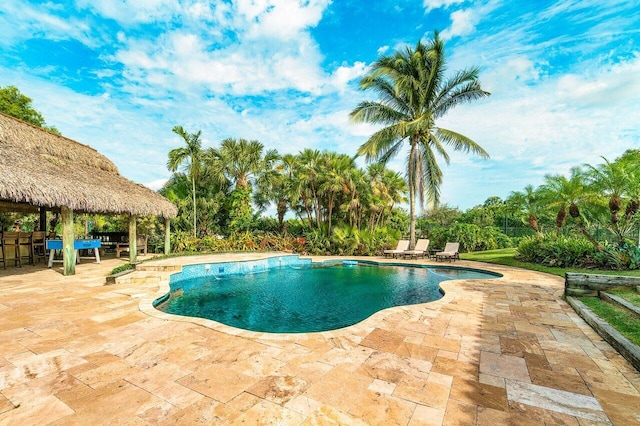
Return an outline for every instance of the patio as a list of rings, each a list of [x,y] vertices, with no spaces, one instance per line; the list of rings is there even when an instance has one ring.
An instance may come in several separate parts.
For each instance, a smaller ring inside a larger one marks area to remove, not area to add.
[[[445,298],[429,304],[392,308],[376,314],[356,326],[332,332],[281,336],[240,331],[205,320],[177,321],[158,313],[149,314],[149,301],[159,296],[159,285],[165,285],[172,264],[193,262],[193,258],[175,258],[144,265],[148,270],[129,275],[126,282],[104,287],[105,274],[123,261],[105,258],[101,264],[80,264],[73,277],[37,265],[0,271],[0,424],[372,424],[426,425],[431,424],[630,424],[640,422],[640,374],[594,332],[560,299],[564,281],[558,277],[518,269],[460,261],[455,265],[481,267],[504,274],[503,279],[444,281]],[[253,258],[261,254],[207,256],[206,262]],[[435,263],[415,259],[407,263]]]

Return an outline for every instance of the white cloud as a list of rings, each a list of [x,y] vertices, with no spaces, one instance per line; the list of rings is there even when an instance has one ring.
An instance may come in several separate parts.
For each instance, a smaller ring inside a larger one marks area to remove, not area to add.
[[[446,9],[452,5],[458,4],[464,2],[464,0],[423,0],[423,5],[425,8],[427,13],[432,10],[442,8]]]
[[[640,97],[640,53],[637,53],[633,59],[622,63],[618,63],[602,69],[594,76],[570,74],[566,74],[559,79],[556,86],[558,96],[569,103],[583,107],[599,108],[604,105],[608,109],[626,106],[631,107]]]
[[[165,184],[168,180],[169,179],[159,179],[146,183],[142,184],[149,188],[155,191],[157,191],[161,189]]]
[[[56,16],[58,7],[50,3],[45,3],[36,8],[27,3],[15,0],[3,0],[0,4],[0,28],[2,28],[2,37],[0,37],[0,45],[10,45],[16,42],[33,38],[41,38],[55,41],[62,40],[76,40],[87,46],[94,47],[98,44],[90,34],[92,30],[87,23],[74,17],[64,19]]]
[[[379,47],[377,50],[378,55],[382,55],[386,53],[389,49],[390,47],[387,45],[386,45]]]
[[[629,124],[640,122],[640,111],[634,105],[640,97],[640,85],[635,77],[640,70],[640,59],[636,56],[631,60],[613,65],[605,65],[593,70],[591,75],[561,75],[541,78],[517,79],[520,73],[535,75],[534,68],[523,58],[502,63],[491,70],[496,82],[502,79],[502,87],[485,100],[462,106],[452,111],[437,124],[458,131],[476,141],[492,155],[489,161],[475,160],[464,154],[452,154],[452,165],[444,169],[445,179],[443,194],[454,195],[456,199],[468,199],[469,206],[480,203],[490,195],[507,196],[509,192],[522,189],[526,184],[540,185],[545,174],[568,174],[571,167],[585,163],[598,164],[602,156],[613,159],[629,148],[638,148],[640,128]],[[481,192],[472,192],[464,182],[474,181],[486,183],[486,188]]]
[[[297,0],[238,0],[237,5],[237,10],[246,20],[249,24],[248,37],[252,39],[256,39],[264,37],[288,40],[310,27],[315,27],[320,20],[323,12],[330,3],[330,0],[310,0],[306,2],[301,2]]]
[[[441,35],[445,41],[454,37],[467,35],[475,32],[475,28],[480,18],[474,9],[468,9],[455,11],[451,14],[452,25],[443,31]]]
[[[352,81],[362,76],[366,73],[367,67],[365,63],[361,62],[356,62],[351,66],[345,65],[341,66],[335,70],[332,76],[332,83],[339,91],[343,92],[345,89],[347,84]]]
[[[128,25],[140,23],[146,23],[162,21],[168,21],[181,10],[181,3],[175,0],[76,0],[77,6],[82,9],[88,9],[106,18],[114,19],[122,25]]]

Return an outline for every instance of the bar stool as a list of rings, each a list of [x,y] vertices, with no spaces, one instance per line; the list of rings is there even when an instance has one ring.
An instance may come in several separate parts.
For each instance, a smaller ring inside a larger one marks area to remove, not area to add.
[[[14,256],[13,260],[15,265],[22,266],[19,248],[20,247],[19,240],[19,232],[4,232],[2,235],[2,242],[5,270],[7,262],[10,260],[8,252],[13,249]]]
[[[20,264],[22,267],[22,259],[24,258],[28,259],[28,264],[35,265],[34,260],[32,248],[32,234],[27,232],[19,232],[19,236],[18,238],[19,244],[19,248]],[[23,254],[24,251],[27,254]]]
[[[45,231],[34,231],[32,235],[31,242],[31,250],[33,258],[34,265],[37,259],[38,263],[41,257],[46,264],[46,252],[45,243],[46,235]]]

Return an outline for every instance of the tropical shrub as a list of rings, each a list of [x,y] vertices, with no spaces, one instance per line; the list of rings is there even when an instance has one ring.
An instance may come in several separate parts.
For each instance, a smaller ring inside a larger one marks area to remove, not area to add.
[[[518,252],[516,257],[520,260],[536,263],[548,266],[563,267],[579,267],[583,268],[602,267],[611,267],[611,261],[587,239],[582,237],[570,237],[554,234],[539,234],[529,237],[523,237],[518,247]]]
[[[513,245],[511,238],[504,234],[496,227],[486,227],[482,228],[474,224],[460,223],[455,223],[453,226],[445,228],[441,227],[433,227],[427,231],[425,237],[430,239],[430,247],[443,248],[447,242],[460,242],[460,251],[471,251],[490,250],[502,248],[512,247]]]
[[[207,236],[200,238],[194,238],[188,231],[177,231],[172,234],[172,247],[175,252],[197,252],[208,253],[242,251],[282,251],[302,254],[323,255],[381,255],[385,249],[392,247],[401,236],[399,232],[382,227],[372,231],[359,231],[356,227],[343,226],[334,228],[331,237],[327,237],[325,229],[307,229],[302,236],[267,232],[236,232],[224,238],[213,236]]]

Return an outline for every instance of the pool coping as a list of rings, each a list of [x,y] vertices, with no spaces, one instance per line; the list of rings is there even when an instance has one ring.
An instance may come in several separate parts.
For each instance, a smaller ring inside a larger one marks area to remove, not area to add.
[[[258,332],[236,328],[210,319],[177,315],[163,312],[155,308],[154,302],[170,293],[170,277],[183,271],[181,267],[207,263],[225,263],[229,261],[203,261],[199,263],[191,263],[168,265],[169,271],[164,272],[163,277],[158,283],[158,291],[151,296],[147,295],[141,299],[138,306],[140,311],[148,316],[163,320],[185,322],[201,325],[210,329],[231,335],[251,339],[264,339],[274,341],[286,341],[293,342],[304,339],[310,336],[319,336],[328,339],[353,335],[365,336],[376,328],[389,317],[401,312],[412,315],[416,308],[426,307],[438,309],[454,300],[457,294],[455,290],[458,282],[465,281],[480,281],[484,279],[452,279],[439,282],[440,289],[444,292],[443,297],[437,300],[425,303],[390,307],[376,312],[358,323],[334,330],[314,332],[284,333]],[[390,266],[409,266],[429,269],[433,268],[450,269],[459,269],[487,273],[496,276],[490,280],[504,279],[504,275],[498,272],[487,269],[472,268],[464,266],[445,265],[420,263],[410,260],[399,262],[395,259],[383,259],[377,260],[352,258],[328,259],[314,261],[314,258],[319,259],[323,257],[309,256],[303,256],[315,263],[353,261],[366,264]],[[282,256],[282,253],[277,252],[265,257],[273,257]],[[153,270],[154,262],[150,262],[146,265]],[[256,260],[254,259],[245,259],[237,262]]]

